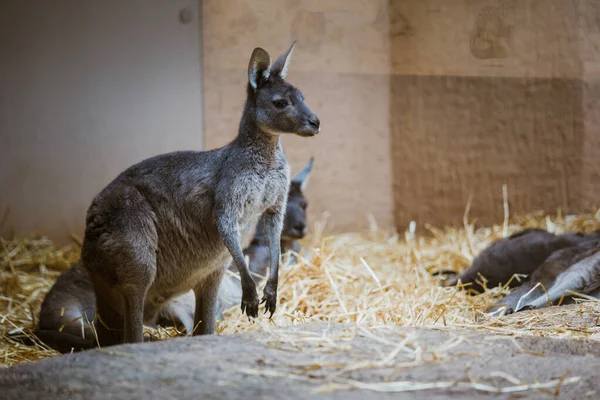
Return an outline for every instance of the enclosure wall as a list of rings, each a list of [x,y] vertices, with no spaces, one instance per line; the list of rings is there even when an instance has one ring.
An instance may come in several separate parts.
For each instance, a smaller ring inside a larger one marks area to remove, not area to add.
[[[411,220],[439,225],[462,222],[465,206],[472,195],[471,216],[483,223],[499,222],[503,219],[502,185],[507,183],[510,212],[553,211],[560,207],[569,212],[580,212],[599,202],[598,172],[600,165],[596,152],[600,143],[598,97],[600,93],[598,84],[600,3],[592,0],[566,1],[558,0],[394,0],[389,2],[388,15],[391,32],[391,123],[394,200],[398,227],[405,226]]]
[[[217,147],[232,139],[236,135],[245,95],[248,61],[254,47],[262,47],[269,52],[273,60],[290,46],[293,40],[298,40],[287,79],[303,91],[308,106],[319,116],[322,123],[321,133],[314,138],[284,137],[283,143],[294,172],[303,166],[311,156],[315,157],[314,171],[307,189],[310,219],[313,223],[327,211],[331,214],[331,227],[337,230],[354,230],[365,225],[370,212],[381,226],[393,227],[389,124],[389,38],[381,5],[378,1],[346,0],[281,1],[205,0],[203,4],[203,43],[205,102],[205,141],[207,148]]]
[[[600,2],[593,0],[202,0],[148,0],[87,2],[58,0],[52,3],[11,0],[0,2],[0,124],[0,217],[7,207],[11,209],[0,233],[5,236],[14,226],[18,235],[38,228],[58,240],[83,231],[85,211],[95,194],[124,168],[148,156],[178,149],[216,148],[230,141],[236,134],[245,96],[248,58],[255,47],[264,47],[274,59],[296,39],[298,43],[287,78],[304,92],[307,103],[322,120],[322,133],[312,138],[285,136],[282,140],[294,173],[314,155],[314,172],[307,189],[310,223],[329,213],[332,228],[339,231],[364,228],[370,213],[380,226],[405,229],[410,221],[440,225],[460,223],[468,198],[472,196],[471,216],[482,223],[502,221],[502,185],[507,184],[511,213],[561,208],[577,213],[599,203],[600,164],[596,152],[600,145]]]
[[[82,236],[87,208],[96,194],[126,167],[149,156],[173,150],[200,149],[202,145],[201,65],[198,11],[199,0],[112,0],[92,1],[70,0],[39,1],[1,0],[0,9],[0,219],[8,207],[9,211],[0,231],[0,236],[9,235],[13,228],[18,236],[37,230],[65,243],[71,233]],[[182,21],[179,13],[186,7],[190,12],[190,21]]]

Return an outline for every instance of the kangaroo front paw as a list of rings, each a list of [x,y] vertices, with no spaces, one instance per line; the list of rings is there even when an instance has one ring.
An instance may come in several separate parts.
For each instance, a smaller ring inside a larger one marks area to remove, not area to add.
[[[265,307],[265,313],[270,312],[269,318],[273,318],[272,317],[276,309],[277,299],[277,283],[266,282],[267,283],[264,289],[264,295],[261,304],[264,303]]]
[[[253,292],[247,293],[243,293],[241,305],[242,314],[245,313],[250,317],[255,318],[258,316],[258,312],[259,304],[258,297],[255,290],[251,291]]]

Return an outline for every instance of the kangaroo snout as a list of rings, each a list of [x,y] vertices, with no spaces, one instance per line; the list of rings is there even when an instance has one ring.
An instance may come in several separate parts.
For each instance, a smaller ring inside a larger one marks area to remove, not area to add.
[[[300,121],[304,120],[301,129],[298,130],[297,135],[304,137],[309,137],[314,136],[320,132],[320,120],[307,106],[305,110],[305,115]]]
[[[316,132],[317,134],[320,130],[320,122],[319,118],[315,115],[316,116],[311,117],[308,119],[308,123]]]
[[[300,132],[301,136],[313,136],[319,133],[320,131],[320,121],[318,117],[314,114],[308,116],[306,125],[306,129],[305,129]]]
[[[306,235],[307,231],[306,223],[300,222],[294,226],[294,232],[296,237],[298,238],[302,238]]]
[[[289,240],[296,240],[304,238],[308,232],[307,226],[304,216],[296,216],[297,210],[287,210],[292,214],[292,218],[288,217],[284,225],[282,232],[282,237]],[[293,220],[297,218],[301,218],[303,220]]]

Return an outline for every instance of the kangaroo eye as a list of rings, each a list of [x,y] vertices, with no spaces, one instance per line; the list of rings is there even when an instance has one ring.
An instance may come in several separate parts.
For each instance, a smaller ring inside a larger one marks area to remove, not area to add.
[[[281,109],[286,108],[288,104],[286,100],[277,100],[273,101],[273,104],[276,108]]]

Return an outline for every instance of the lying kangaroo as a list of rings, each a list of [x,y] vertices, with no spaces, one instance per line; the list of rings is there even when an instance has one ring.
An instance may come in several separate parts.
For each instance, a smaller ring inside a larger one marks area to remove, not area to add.
[[[472,283],[471,287],[474,291],[483,292],[484,288],[480,282],[480,275],[485,277],[487,287],[494,287],[500,284],[506,284],[516,274],[530,275],[534,271],[555,251],[563,248],[572,246],[589,239],[586,235],[575,233],[556,235],[541,229],[530,228],[523,230],[503,239],[494,242],[474,259],[470,267],[453,277],[443,282],[442,285],[447,287],[456,285],[460,279],[463,284]],[[508,286],[512,287],[517,286],[519,282],[513,279]]]
[[[80,263],[75,263],[66,271],[60,275],[42,303],[39,319],[38,329],[33,332],[42,342],[62,353],[87,349],[94,347],[95,339],[92,323],[95,317],[95,297],[92,284],[87,273]]]
[[[125,170],[97,195],[88,210],[81,260],[91,279],[96,296],[98,322],[96,328],[100,344],[106,346],[123,342],[141,342],[143,338],[143,322],[156,320],[158,313],[171,299],[193,289],[196,299],[193,334],[213,334],[218,289],[224,272],[232,258],[239,272],[242,286],[241,310],[251,317],[257,317],[259,304],[255,283],[246,264],[240,243],[250,230],[257,218],[264,227],[270,248],[269,273],[262,301],[272,316],[276,308],[280,242],[290,178],[289,166],[279,139],[280,134],[295,134],[306,137],[316,135],[320,129],[319,118],[305,105],[302,93],[285,80],[294,44],[272,64],[268,53],[259,47],[254,50],[249,62],[247,97],[237,137],[224,147],[204,152],[184,151],[165,154],[147,159]]]
[[[38,328],[32,333],[45,344],[62,353],[85,350],[96,346],[94,323],[96,304],[96,299],[93,286],[87,272],[78,261],[66,271],[60,275],[44,299],[41,307]],[[190,291],[171,300],[159,313],[156,321],[149,324],[153,326],[159,323],[164,326],[177,325],[188,333],[193,331],[195,300],[194,291]],[[15,334],[15,339],[27,344],[32,344],[29,340]]]
[[[303,238],[307,232],[306,210],[308,203],[304,193],[312,168],[314,159],[312,157],[307,165],[291,180],[280,246],[284,254],[290,251],[297,253],[301,250],[298,240]],[[269,262],[269,251],[268,240],[263,226],[259,224],[256,229],[255,235],[250,244],[244,251],[244,255],[249,257],[249,269],[253,275],[263,279],[266,275]],[[219,289],[218,319],[222,319],[222,312],[241,300],[242,292],[240,281],[236,276],[226,276],[223,280]],[[233,272],[235,267],[233,263],[229,268]],[[288,255],[293,258],[293,254]]]
[[[499,316],[531,308],[540,308],[559,300],[564,294],[568,303],[571,299],[568,291],[579,293],[586,295],[598,296],[597,291],[600,287],[600,239],[597,235],[593,234],[590,239],[578,245],[558,250],[551,254],[543,264],[533,272],[530,278],[519,287],[506,296],[495,305],[485,311],[489,314],[495,314]]]

